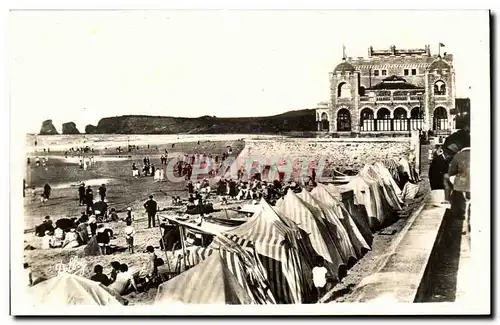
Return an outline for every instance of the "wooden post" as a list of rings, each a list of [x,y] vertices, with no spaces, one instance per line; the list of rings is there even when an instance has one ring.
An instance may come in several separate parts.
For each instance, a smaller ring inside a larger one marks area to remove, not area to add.
[[[161,228],[160,221],[158,213],[156,213],[156,215],[158,223],[158,227],[160,232],[161,240],[163,244],[163,249],[165,253],[166,262],[168,266],[168,270],[170,274],[171,272],[170,264],[169,261],[166,246],[163,235],[161,231]]]

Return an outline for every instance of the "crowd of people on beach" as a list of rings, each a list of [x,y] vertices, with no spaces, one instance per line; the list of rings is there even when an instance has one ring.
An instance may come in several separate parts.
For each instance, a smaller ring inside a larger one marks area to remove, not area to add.
[[[186,212],[203,215],[211,212],[212,202],[219,200],[223,205],[233,201],[251,200],[256,205],[259,199],[264,199],[273,205],[290,190],[298,193],[304,188],[313,188],[316,184],[316,176],[314,168],[309,176],[297,181],[285,181],[279,172],[275,180],[266,180],[262,174],[245,175],[243,169],[238,170],[236,177],[221,177],[214,183],[214,177],[218,174],[229,154],[229,150],[221,155],[199,153],[185,154],[176,158],[175,170],[178,176],[185,176],[186,182],[187,197],[185,201],[179,196],[172,196],[172,206],[186,207]],[[64,248],[72,249],[82,245],[86,245],[84,252],[96,246],[100,255],[107,255],[114,252],[116,248],[110,242],[118,237],[125,239],[128,254],[138,254],[134,240],[137,222],[130,206],[126,210],[126,215],[120,219],[115,208],[109,209],[107,200],[108,190],[105,184],[101,184],[97,190],[99,198],[95,199],[93,188],[83,182],[78,187],[78,196],[79,206],[86,206],[79,218],[62,218],[53,223],[49,215],[35,230],[36,234],[41,237],[41,249]],[[158,269],[164,262],[156,256],[153,246],[148,246],[145,252],[148,256],[147,266],[139,271],[131,272],[128,265],[116,261],[111,263],[112,269],[111,274],[104,274],[102,264],[96,264],[91,279],[112,289],[122,296],[129,292],[145,290],[164,281],[158,274]],[[143,205],[148,221],[147,228],[158,227],[157,211],[161,210],[151,194]],[[142,159],[143,165],[141,171],[134,162],[132,169],[134,177],[145,176],[156,176],[162,168],[156,169],[150,157],[146,156]],[[318,260],[312,271],[315,285],[324,289],[326,278],[324,261]],[[199,164],[211,171],[204,180],[191,179],[192,165]],[[109,222],[124,222],[125,226],[117,232]],[[166,150],[160,157],[161,165],[167,165],[168,154]],[[47,200],[50,196],[50,185],[48,189]]]

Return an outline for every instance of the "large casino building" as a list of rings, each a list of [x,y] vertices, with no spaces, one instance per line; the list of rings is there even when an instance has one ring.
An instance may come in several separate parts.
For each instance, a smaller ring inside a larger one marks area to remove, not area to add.
[[[367,58],[360,57],[356,58],[344,57],[330,74],[330,102],[319,103],[316,111],[317,131],[340,135],[345,134],[363,135],[384,133],[397,134],[408,134],[412,130],[432,131],[437,134],[447,133],[454,127],[455,115],[455,71],[453,67],[453,56],[445,52],[441,55],[432,55],[429,44],[422,49],[397,49],[394,45],[388,50],[376,50],[370,47]]]

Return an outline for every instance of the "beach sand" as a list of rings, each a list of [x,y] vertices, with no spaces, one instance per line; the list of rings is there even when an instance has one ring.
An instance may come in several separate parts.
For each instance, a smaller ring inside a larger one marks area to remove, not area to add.
[[[78,185],[81,181],[93,187],[94,199],[98,199],[98,187],[105,182],[107,189],[107,202],[110,208],[114,207],[121,218],[125,217],[127,207],[131,207],[135,218],[134,225],[136,231],[134,255],[126,252],[103,256],[84,257],[85,268],[84,277],[90,277],[96,264],[102,265],[106,274],[111,271],[110,262],[115,260],[126,264],[133,269],[140,269],[147,256],[143,252],[149,244],[157,248],[157,255],[166,261],[165,253],[159,250],[160,233],[158,228],[147,228],[147,217],[143,205],[151,193],[158,203],[159,209],[168,208],[168,211],[159,212],[158,216],[182,213],[185,208],[170,209],[172,196],[187,197],[186,182],[154,182],[153,177],[141,177],[136,179],[131,176],[131,166],[133,162],[141,167],[143,156],[148,155],[155,166],[160,166],[160,156],[164,148],[151,147],[149,151],[145,149],[138,152],[127,153],[126,159],[117,159],[118,153],[99,156],[96,152],[96,164],[92,168],[84,170],[52,151],[45,167],[34,167],[33,162],[26,172],[27,186],[36,187],[38,196],[32,197],[31,190],[27,190],[24,200],[24,246],[31,245],[35,250],[25,250],[25,261],[30,263],[35,277],[49,278],[57,275],[56,264],[67,263],[72,256],[78,256],[83,250],[83,246],[72,250],[60,249],[41,250],[41,238],[34,235],[34,227],[42,222],[45,216],[49,215],[54,222],[60,218],[78,217],[85,208],[78,205]],[[232,147],[232,156],[236,157],[244,146],[244,141],[231,140],[227,141],[213,141],[187,142],[176,144],[175,148],[168,147],[169,159],[188,153],[198,152],[222,155],[228,145]],[[125,222],[114,222],[107,224],[113,229],[116,238],[111,243],[118,246],[127,247],[123,233]],[[138,294],[134,293],[126,297],[133,304],[150,304],[154,298],[154,289],[149,292]],[[50,200],[42,207],[40,200],[41,189],[46,182],[50,184],[52,188]],[[171,256],[167,256],[174,269],[176,260]],[[222,218],[224,213],[217,216]]]

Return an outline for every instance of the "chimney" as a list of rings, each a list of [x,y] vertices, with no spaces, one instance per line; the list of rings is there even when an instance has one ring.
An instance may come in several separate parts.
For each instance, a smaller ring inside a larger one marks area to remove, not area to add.
[[[426,53],[427,56],[431,56],[430,47],[430,45],[425,45],[425,49]]]
[[[368,57],[372,57],[373,49],[373,48],[371,45],[368,49]]]
[[[396,49],[395,45],[391,45],[390,48],[390,52],[391,50],[392,55],[395,55],[395,51]]]

